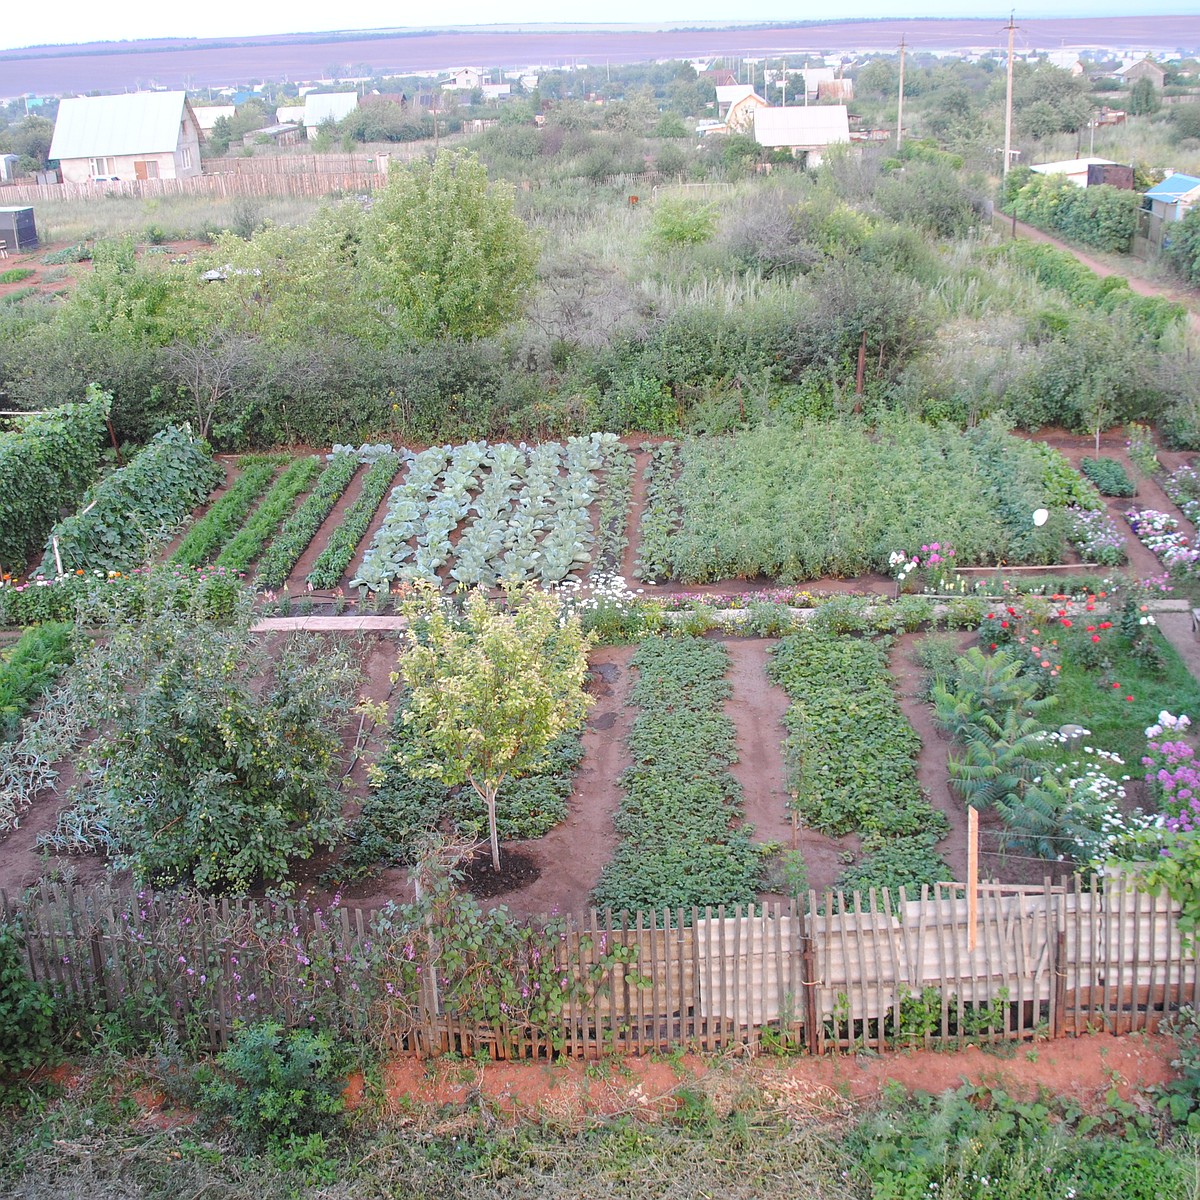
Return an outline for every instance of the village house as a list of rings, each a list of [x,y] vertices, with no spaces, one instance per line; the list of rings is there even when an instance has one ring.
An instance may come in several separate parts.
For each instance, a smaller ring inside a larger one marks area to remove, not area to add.
[[[1108,166],[1115,165],[1111,160],[1095,157],[1085,157],[1032,165],[1029,170],[1042,175],[1064,175],[1071,184],[1080,187],[1088,186],[1089,169],[1093,166]]]
[[[1151,249],[1157,252],[1170,238],[1172,227],[1194,208],[1200,205],[1200,178],[1175,172],[1143,194],[1143,232]]]
[[[358,106],[358,92],[340,92],[338,93],[310,93],[306,95],[302,119],[307,135],[310,139],[315,138],[321,125],[331,121],[335,123],[340,122]]]
[[[64,183],[85,183],[99,179],[141,180],[185,178],[201,174],[200,149],[202,133],[184,91],[175,91],[64,99],[60,104],[49,156],[59,161]]]
[[[1166,69],[1148,57],[1121,69],[1118,73],[1119,77],[1128,85],[1132,85],[1142,79],[1148,78],[1156,88],[1161,90],[1164,86]]]
[[[776,150],[786,149],[798,158],[804,158],[806,167],[815,167],[819,165],[827,149],[831,145],[850,142],[848,111],[845,105],[771,107],[754,110],[753,134],[757,142],[765,148]]]

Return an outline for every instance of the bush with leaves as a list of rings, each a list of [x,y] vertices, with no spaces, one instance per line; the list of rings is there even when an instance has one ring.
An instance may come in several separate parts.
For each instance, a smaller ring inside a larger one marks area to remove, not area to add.
[[[22,936],[15,926],[0,923],[0,1103],[20,1098],[15,1077],[57,1058],[59,1050],[56,1034],[56,1002],[44,984],[32,980],[26,969]]]
[[[286,881],[292,860],[308,858],[319,845],[333,846],[342,829],[336,767],[341,748],[339,719],[349,708],[360,672],[348,649],[311,635],[293,639],[268,663],[264,647],[249,644],[244,622],[221,628],[161,614],[136,626],[114,627],[105,652],[80,665],[80,684],[101,731],[84,758],[90,778],[80,798],[81,808],[102,831],[120,866],[131,870],[138,882],[171,885],[189,883],[206,892],[242,892],[260,880],[278,886]]]
[[[337,1131],[344,1122],[346,1063],[330,1035],[310,1029],[286,1030],[276,1022],[264,1021],[239,1029],[229,1048],[216,1059],[216,1070],[202,1073],[199,1098],[201,1111],[212,1120],[225,1119],[247,1150],[295,1151],[297,1142],[315,1136],[323,1140]]]

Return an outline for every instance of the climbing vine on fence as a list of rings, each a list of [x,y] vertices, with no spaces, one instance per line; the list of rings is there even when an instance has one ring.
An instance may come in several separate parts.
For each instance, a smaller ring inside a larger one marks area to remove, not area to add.
[[[74,505],[97,472],[106,420],[111,406],[111,395],[93,387],[84,402],[65,406],[35,417],[23,418],[19,431],[0,435],[0,566],[15,575],[23,571],[29,553],[41,542],[62,511]]]

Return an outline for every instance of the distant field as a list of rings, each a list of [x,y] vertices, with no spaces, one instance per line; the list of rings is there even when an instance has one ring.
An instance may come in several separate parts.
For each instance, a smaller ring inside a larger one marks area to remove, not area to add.
[[[628,62],[714,55],[759,56],[789,52],[849,49],[887,50],[897,46],[903,33],[910,48],[940,50],[1002,45],[1001,18],[968,20],[902,20],[847,22],[787,27],[645,31],[618,27],[603,31],[573,31],[552,27],[537,32],[455,31],[358,35],[292,35],[221,42],[157,41],[4,52],[0,57],[4,91],[10,95],[120,89],[131,86],[223,86],[255,78],[313,78],[325,75],[330,64],[370,64],[375,70],[401,73],[438,70],[465,63],[510,67],[578,62]],[[1200,16],[1180,15],[1022,20],[1019,35],[1020,49],[1084,46],[1195,48],[1200,45]]]

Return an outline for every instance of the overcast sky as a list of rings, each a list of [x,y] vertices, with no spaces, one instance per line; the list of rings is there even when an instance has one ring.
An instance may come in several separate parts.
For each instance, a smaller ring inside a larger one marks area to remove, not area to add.
[[[46,7],[17,0],[9,0],[0,23],[0,49],[38,44],[165,37],[221,37],[349,29],[441,26],[549,22],[730,22],[734,17],[746,21],[781,21],[892,17],[1007,17],[1009,4],[999,0],[858,0],[847,7],[797,4],[792,0],[752,0],[734,6],[723,0],[588,0],[571,6],[559,0],[444,0],[433,5],[362,0],[346,5],[331,4],[328,0],[286,0],[282,3],[248,3],[244,0],[204,0],[197,4],[175,4],[146,0],[120,0],[114,5],[87,0],[58,0]],[[1165,15],[1200,13],[1200,0],[1030,0],[1016,4],[1017,18],[1128,15],[1143,11]]]

